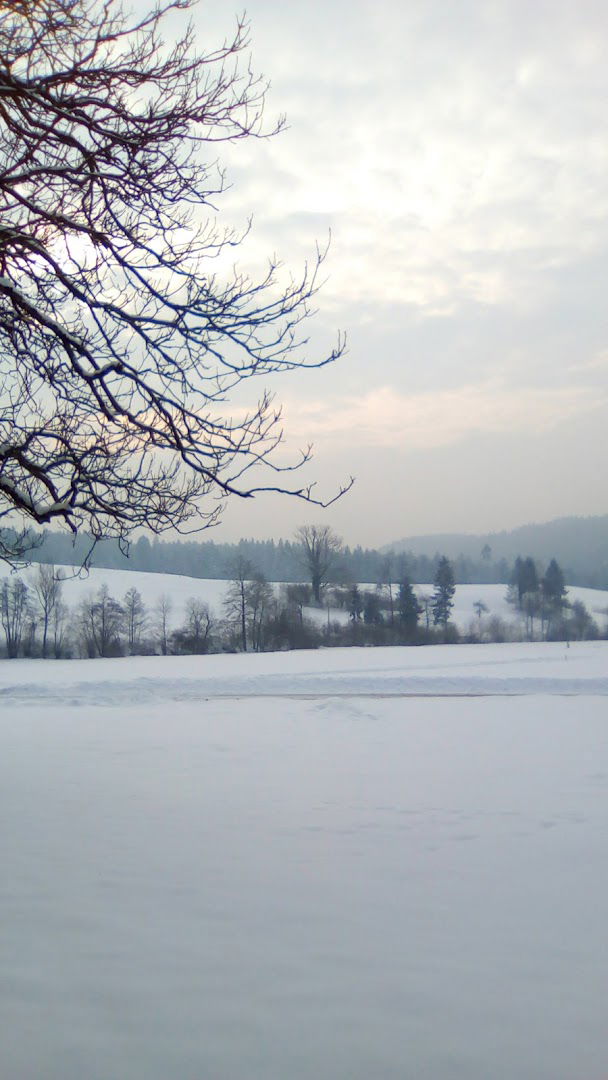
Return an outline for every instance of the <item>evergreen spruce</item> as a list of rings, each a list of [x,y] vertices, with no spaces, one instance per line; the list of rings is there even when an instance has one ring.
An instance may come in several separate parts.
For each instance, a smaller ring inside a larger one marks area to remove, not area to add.
[[[454,572],[452,564],[446,557],[442,555],[438,565],[434,580],[434,589],[432,605],[434,624],[440,626],[445,630],[448,624],[454,601],[455,587]]]
[[[408,638],[413,637],[416,633],[418,626],[419,617],[422,612],[422,608],[418,601],[411,583],[406,577],[399,585],[398,602],[398,614],[400,623]]]

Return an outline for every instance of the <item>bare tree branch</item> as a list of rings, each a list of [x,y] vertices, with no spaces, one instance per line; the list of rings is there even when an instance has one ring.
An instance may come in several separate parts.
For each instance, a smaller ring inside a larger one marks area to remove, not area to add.
[[[243,381],[301,367],[322,367],[343,353],[343,339],[324,356],[310,360],[303,325],[310,313],[326,251],[321,248],[299,278],[281,286],[282,268],[273,260],[261,280],[252,280],[235,268],[224,280],[212,270],[216,257],[243,240],[242,234],[218,226],[214,206],[225,185],[222,169],[204,154],[214,143],[275,134],[261,127],[265,85],[240,61],[247,42],[247,24],[239,19],[232,38],[210,53],[197,54],[191,25],[173,46],[164,46],[160,34],[166,11],[190,9],[192,0],[173,0],[130,22],[116,0],[4,0],[0,6],[0,517],[10,512],[41,524],[59,520],[74,532],[84,528],[95,538],[112,535],[123,541],[140,525],[155,531],[209,526],[217,522],[226,496],[250,497],[262,491],[282,491],[325,506],[310,486],[294,486],[277,478],[310,459],[310,447],[287,468],[275,456],[282,439],[281,412],[266,389],[245,416],[227,416],[226,400]]]

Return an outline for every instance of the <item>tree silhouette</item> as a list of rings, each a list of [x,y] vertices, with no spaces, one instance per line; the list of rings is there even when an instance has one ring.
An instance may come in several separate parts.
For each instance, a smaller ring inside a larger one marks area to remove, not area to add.
[[[248,497],[265,490],[282,491],[316,503],[311,486],[298,486],[283,476],[309,458],[310,447],[286,467],[275,456],[282,437],[280,410],[262,381],[249,408],[227,404],[242,383],[300,367],[319,367],[341,355],[341,341],[316,360],[305,355],[303,321],[308,317],[325,251],[318,250],[310,266],[286,284],[276,260],[257,281],[235,268],[221,275],[220,262],[245,236],[216,224],[216,203],[225,186],[224,172],[216,163],[217,144],[275,133],[261,127],[265,86],[238,59],[247,44],[247,26],[239,20],[233,36],[215,50],[197,54],[192,25],[174,45],[166,46],[161,37],[165,15],[192,7],[192,0],[173,0],[129,20],[116,0],[4,0],[0,14],[0,519],[62,523],[74,532],[85,528],[94,539],[112,535],[124,543],[136,528],[183,530],[215,523],[227,496]],[[20,536],[4,531],[4,556],[16,555]]]
[[[296,539],[301,545],[303,561],[307,568],[310,578],[314,600],[320,604],[322,586],[327,583],[329,571],[335,563],[338,554],[342,548],[342,541],[328,525],[307,525],[299,527],[296,533]]]
[[[451,562],[443,555],[438,565],[434,581],[434,589],[432,606],[434,624],[442,626],[444,630],[447,626],[453,606],[453,599],[455,592],[454,572]]]

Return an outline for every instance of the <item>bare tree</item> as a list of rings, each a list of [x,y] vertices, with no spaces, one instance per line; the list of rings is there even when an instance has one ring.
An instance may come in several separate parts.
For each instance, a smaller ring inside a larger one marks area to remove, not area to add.
[[[54,622],[54,614],[57,607],[61,602],[62,584],[62,574],[51,564],[39,564],[36,572],[32,581],[32,587],[36,597],[41,617],[42,629],[42,639],[41,646],[42,656],[46,658],[48,651],[48,636]]]
[[[77,610],[75,624],[76,636],[80,653],[92,658],[97,656],[97,642],[95,626],[94,603],[95,605],[94,595],[91,593],[81,600]]]
[[[225,597],[224,605],[229,620],[237,623],[239,627],[240,643],[243,652],[247,652],[248,644],[248,618],[249,584],[256,574],[255,566],[244,556],[240,554],[233,562],[229,569],[232,579]]]
[[[304,620],[303,607],[310,603],[310,589],[308,585],[296,583],[286,585],[284,590],[288,609],[295,612],[301,626]]]
[[[178,651],[184,651],[190,653],[199,654],[208,652],[211,640],[211,634],[213,623],[209,607],[203,600],[192,597],[186,601],[186,621],[183,627],[173,633],[172,638]]]
[[[30,595],[26,609],[23,627],[22,644],[22,652],[24,657],[32,657],[36,655],[37,649],[37,638],[39,619],[39,613]]]
[[[378,585],[379,590],[386,593],[390,617],[390,625],[393,626],[395,619],[395,595],[394,591],[395,581],[395,554],[391,551],[385,557],[382,563]]]
[[[10,579],[4,579],[0,585],[0,621],[4,631],[8,658],[16,658],[19,654],[30,606],[30,597],[28,587],[17,577]]]
[[[59,602],[53,609],[51,621],[51,625],[53,646],[53,655],[57,659],[65,654],[65,646],[66,630],[69,611],[67,607],[63,602]]]
[[[302,559],[309,573],[314,598],[317,603],[321,603],[321,587],[327,583],[329,570],[335,565],[336,558],[342,547],[342,541],[328,525],[306,525],[298,528],[296,532],[296,540],[300,543],[302,550]]]
[[[88,656],[92,657],[97,656],[106,657],[120,652],[120,636],[124,623],[124,613],[122,607],[110,594],[106,584],[102,584],[95,594],[84,599],[79,607],[79,619],[81,639]]]
[[[268,619],[275,606],[275,601],[273,588],[266,580],[263,574],[257,573],[249,584],[247,590],[247,602],[249,617],[250,638],[253,649],[257,652],[263,651],[265,644],[266,631]]]
[[[162,594],[159,598],[155,607],[155,629],[156,635],[162,654],[166,656],[168,652],[169,628],[169,619],[172,609],[172,600],[168,595]]]
[[[60,522],[72,530],[127,540],[135,527],[187,529],[215,523],[227,496],[250,497],[261,491],[281,491],[317,503],[310,486],[297,486],[281,476],[309,459],[310,447],[291,465],[280,464],[275,453],[282,437],[280,412],[263,383],[247,413],[231,414],[225,402],[242,382],[301,367],[320,367],[341,355],[342,341],[317,359],[306,356],[303,322],[309,314],[325,252],[319,249],[310,266],[284,286],[280,266],[272,260],[261,279],[251,279],[236,268],[220,277],[218,256],[228,254],[247,234],[217,226],[215,205],[226,184],[216,158],[216,144],[276,133],[261,126],[265,85],[238,61],[247,43],[247,25],[239,19],[233,36],[210,52],[197,54],[192,25],[174,45],[164,45],[161,35],[166,14],[191,8],[193,0],[163,0],[146,15],[126,17],[118,0],[4,0],[0,14],[0,519],[41,523]],[[0,537],[0,556],[14,553],[7,530]]]
[[[130,587],[125,594],[122,605],[124,616],[124,622],[129,652],[134,653],[140,645],[147,621],[147,615],[146,608],[140,593],[135,587]]]

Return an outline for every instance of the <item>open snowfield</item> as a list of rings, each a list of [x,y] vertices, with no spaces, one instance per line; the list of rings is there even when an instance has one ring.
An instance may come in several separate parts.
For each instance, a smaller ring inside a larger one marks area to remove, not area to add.
[[[317,651],[243,656],[0,662],[1,892],[0,1075],[10,1080],[597,1080],[608,1076],[606,1005],[608,998],[608,642]]]

